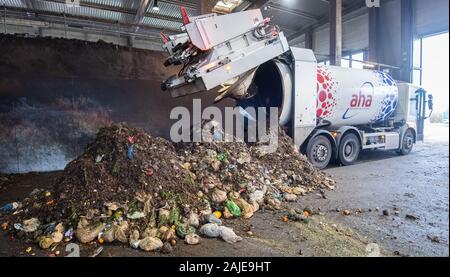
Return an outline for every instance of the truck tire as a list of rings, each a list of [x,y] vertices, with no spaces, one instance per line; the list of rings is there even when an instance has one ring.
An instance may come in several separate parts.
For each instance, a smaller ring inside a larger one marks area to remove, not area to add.
[[[405,132],[405,135],[404,135],[401,149],[396,152],[401,155],[406,155],[410,154],[413,148],[414,144],[414,136],[413,132],[409,129]]]
[[[341,140],[339,146],[339,150],[338,154],[340,162],[345,166],[351,165],[355,163],[357,160],[359,156],[361,148],[360,142],[358,138],[355,134],[351,133],[347,133]]]
[[[307,147],[307,156],[309,160],[313,165],[315,167],[319,169],[325,169],[329,164],[331,160],[333,151],[331,143],[328,138],[322,135],[318,135],[309,141]]]

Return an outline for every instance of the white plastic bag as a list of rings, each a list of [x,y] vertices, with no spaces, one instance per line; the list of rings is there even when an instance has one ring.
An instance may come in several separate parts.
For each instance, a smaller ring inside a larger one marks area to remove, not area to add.
[[[158,249],[162,247],[163,246],[163,242],[160,239],[152,237],[147,237],[141,240],[140,241],[139,246],[142,250],[147,251],[153,251]]]
[[[205,237],[215,238],[220,236],[220,229],[218,224],[214,223],[209,223],[202,226],[199,231],[201,234],[207,236]]]
[[[223,226],[219,226],[219,233],[221,238],[228,243],[234,243],[238,242],[242,240],[242,237],[236,235],[233,229]]]

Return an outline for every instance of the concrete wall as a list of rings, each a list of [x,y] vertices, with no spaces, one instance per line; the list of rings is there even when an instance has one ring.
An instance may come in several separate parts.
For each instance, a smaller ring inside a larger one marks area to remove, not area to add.
[[[180,105],[191,107],[193,98],[172,99],[168,94],[160,90],[160,82],[170,75],[177,73],[177,70],[163,68],[164,53],[127,48],[104,43],[95,43],[73,40],[38,38],[20,38],[12,36],[0,36],[0,146],[0,172],[15,172],[46,171],[63,169],[66,163],[81,153],[86,145],[93,139],[99,127],[115,122],[128,122],[135,126],[142,127],[157,136],[168,137],[171,124],[169,116],[172,107]],[[209,105],[213,103],[210,96],[202,104]]]

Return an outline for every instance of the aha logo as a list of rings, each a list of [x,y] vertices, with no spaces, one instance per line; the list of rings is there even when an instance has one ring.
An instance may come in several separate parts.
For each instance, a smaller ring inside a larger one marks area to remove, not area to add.
[[[370,108],[372,105],[374,88],[373,84],[369,82],[365,82],[367,83],[364,83],[359,92],[359,94],[356,94],[352,95],[352,99],[350,103],[350,107],[353,108]]]
[[[372,106],[374,91],[374,86],[371,82],[367,82],[362,85],[360,89],[359,94],[353,94],[350,103],[350,107],[345,113],[342,118],[345,120],[353,117],[357,115],[358,114],[349,115],[350,110],[356,110],[367,109],[371,107]]]

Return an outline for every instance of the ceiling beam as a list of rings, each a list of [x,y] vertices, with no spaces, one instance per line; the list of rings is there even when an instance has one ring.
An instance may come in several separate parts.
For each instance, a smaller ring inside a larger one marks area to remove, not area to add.
[[[34,10],[36,8],[35,1],[36,0],[24,0],[24,2],[27,8],[31,10]]]
[[[307,32],[309,28],[316,28],[326,24],[329,23],[329,18],[328,14],[313,22],[305,26],[299,30],[288,37],[289,41],[299,37]],[[344,7],[342,12],[343,16],[361,9],[365,7],[367,8],[365,1],[358,1],[352,5],[345,8]]]
[[[138,9],[137,9],[135,17],[133,23],[138,26],[136,26],[133,31],[136,32],[140,29],[139,25],[143,22],[142,21],[145,15],[148,10],[150,3],[154,1],[155,0],[140,0]],[[132,47],[133,45],[134,47],[135,37],[134,35],[133,35],[128,37],[128,45]]]
[[[320,20],[321,17],[313,14],[296,9],[290,8],[288,8],[279,4],[274,3],[270,3],[272,4],[269,4],[270,9],[274,9],[285,13],[288,13],[293,15],[302,17],[307,19],[316,21]]]
[[[139,6],[134,19],[134,24],[140,24],[145,15],[146,14],[151,2],[153,2],[150,0],[141,0],[139,4]]]
[[[137,13],[134,11],[120,7],[116,7],[101,5],[94,3],[80,2],[80,6],[90,8],[103,10],[108,11],[116,12],[130,15],[135,17],[136,18]],[[176,22],[182,22],[182,19],[177,17],[152,13],[147,13],[145,9],[145,14],[142,16],[144,17],[146,16],[155,18],[165,20]],[[56,3],[65,4],[65,0],[45,0],[48,2],[52,2]],[[123,23],[122,21],[121,24]]]
[[[237,7],[235,9],[233,12],[238,12],[246,10],[257,9],[259,9],[270,2],[270,0],[245,0],[247,1],[243,1],[243,3]]]
[[[161,3],[164,3],[181,6],[192,9],[196,10],[198,9],[198,5],[195,3],[179,0],[157,0]],[[199,0],[199,2],[207,1],[211,1],[209,0]]]
[[[146,31],[155,32],[159,34],[161,28],[152,27],[147,25],[138,25],[127,23],[122,23],[119,25],[117,25],[117,21],[86,16],[66,14],[65,16],[67,21],[68,25],[83,27],[89,27],[89,25],[95,24],[102,25],[106,28],[127,28],[132,31],[133,27],[139,27],[139,33],[128,32],[130,34],[135,34],[137,35],[146,33]],[[64,23],[63,14],[57,12],[45,11],[39,11],[39,14],[35,14],[34,18],[39,19],[48,17],[52,17],[52,22],[60,21]],[[27,17],[29,20],[29,10],[27,9],[15,7],[8,7],[7,10],[9,11],[22,12],[27,13],[26,19]],[[175,33],[179,30],[169,29],[171,34]],[[8,17],[15,17],[10,14],[8,14]]]
[[[246,9],[258,9],[262,7],[270,2],[270,0],[254,0],[250,1],[250,0],[248,1],[252,2],[250,6]]]

